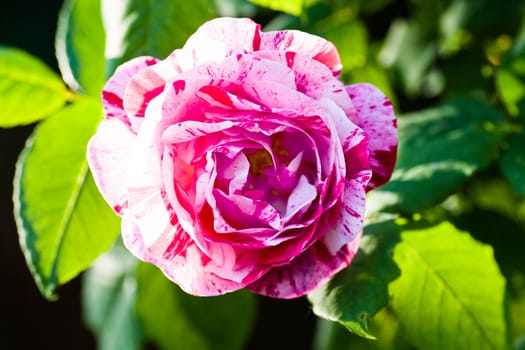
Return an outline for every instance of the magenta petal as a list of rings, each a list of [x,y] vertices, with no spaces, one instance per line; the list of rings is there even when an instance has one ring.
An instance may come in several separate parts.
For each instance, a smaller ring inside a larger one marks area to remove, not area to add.
[[[282,229],[283,224],[280,213],[272,206],[266,202],[261,200],[256,200],[240,195],[231,194],[227,196],[224,192],[217,190],[213,190],[214,201],[209,197],[208,201],[214,209],[214,227],[217,232],[233,232],[240,229],[251,228],[265,228]]]
[[[294,52],[302,54],[312,58],[324,64],[332,71],[333,75],[337,75],[341,72],[342,66],[338,52],[334,45],[330,42],[318,36],[295,30],[288,30],[284,31],[262,32],[261,50],[273,50]]]
[[[215,123],[210,123],[194,121],[182,121],[184,122],[179,122],[167,127],[162,136],[163,142],[173,144],[191,141],[203,136],[230,128],[235,124],[230,121],[226,121]]]
[[[216,106],[228,109],[239,111],[239,110],[256,111],[262,112],[263,110],[262,106],[259,105],[230,93],[223,89],[219,87],[210,85],[206,85],[199,89],[197,96],[212,106]]]
[[[336,252],[335,254],[331,254],[328,249],[323,243],[318,241],[312,246],[287,265],[275,267],[256,281],[248,286],[247,288],[257,293],[271,297],[288,299],[302,296],[321,285],[325,283],[334,275],[349,265],[358,250],[360,238],[360,233],[359,236]]]
[[[390,101],[382,92],[372,85],[368,84],[356,84],[345,87],[355,107],[357,115],[358,125],[364,130],[368,137],[368,150],[370,151],[369,162],[374,173],[367,189],[372,189],[386,183],[389,179],[392,173],[396,160],[398,140],[397,137],[397,124],[392,104]]]
[[[113,75],[106,84],[102,92],[102,100],[106,119],[107,118],[117,118],[129,125],[129,120],[125,112],[123,103],[126,87],[133,76],[143,69],[158,62],[157,58],[143,56],[135,58],[119,66]]]
[[[249,172],[250,164],[243,152],[239,152],[232,158],[218,156],[221,160],[220,164],[217,165],[217,176],[215,182],[215,186],[221,189],[226,193],[231,194],[236,194],[241,193],[246,184]]]
[[[129,130],[129,128],[118,119],[105,119],[99,126],[97,132],[91,139],[88,145],[87,152],[87,159],[96,184],[105,199],[117,213],[121,214],[122,209],[127,206],[127,189],[123,180],[125,176],[131,147],[135,138],[135,134]]]
[[[302,175],[299,179],[297,185],[289,196],[288,199],[284,221],[287,222],[296,214],[300,211],[304,211],[307,210],[317,196],[317,192],[316,187],[308,182],[306,176]]]

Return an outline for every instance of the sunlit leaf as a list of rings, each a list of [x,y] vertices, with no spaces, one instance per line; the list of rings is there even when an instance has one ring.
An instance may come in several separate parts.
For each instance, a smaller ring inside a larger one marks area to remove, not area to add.
[[[347,19],[339,25],[329,28],[323,35],[336,46],[340,55],[344,69],[349,72],[355,68],[364,66],[367,60],[368,48],[368,34],[365,25],[357,20],[349,20]]]
[[[289,0],[285,1],[277,0],[248,0],[251,2],[261,6],[269,8],[276,11],[280,11],[291,14],[297,16],[301,15],[304,9],[321,0]]]
[[[368,338],[375,338],[368,330],[367,321],[388,303],[388,295],[387,286],[398,274],[398,270],[392,260],[391,253],[395,245],[399,240],[399,228],[391,220],[368,224],[365,228],[365,233],[358,253],[348,268],[339,273],[326,284],[308,294],[308,298],[312,304],[314,313],[319,316],[329,320],[339,322],[352,332],[360,336]]]
[[[68,91],[58,75],[37,58],[19,49],[4,47],[0,47],[0,127],[10,127],[32,123],[50,115],[58,110],[66,103]]]
[[[475,241],[466,233],[457,230],[448,222],[430,228],[421,230],[407,231],[402,234],[402,241],[394,251],[394,259],[401,270],[401,276],[388,287],[392,297],[391,306],[399,318],[410,342],[420,349],[506,349],[505,298],[505,282],[494,259],[491,247]]]
[[[85,273],[82,286],[82,302],[84,318],[91,329],[97,336],[97,349],[102,350],[124,349],[128,350],[141,349],[142,339],[142,331],[135,310],[137,287],[135,275],[137,260],[121,244],[117,244],[108,252],[99,257]]]
[[[64,4],[59,16],[55,43],[58,62],[63,77],[66,82],[73,90],[82,91],[94,96],[98,97],[105,82],[104,70],[105,66],[104,50],[105,46],[105,35],[102,21],[100,1],[86,0],[68,0]]]
[[[401,116],[398,123],[399,131],[399,151],[397,164],[391,180],[384,186],[369,193],[368,203],[370,211],[400,211],[412,213],[436,205],[458,190],[475,171],[487,165],[496,156],[504,133],[497,128],[504,119],[500,112],[489,106],[475,100],[461,98],[438,106]]]
[[[158,268],[148,264],[140,264],[138,271],[138,295],[137,308],[140,319],[144,327],[145,335],[164,350],[187,349],[199,350],[204,349],[230,350],[241,349],[251,333],[254,324],[255,310],[255,300],[253,295],[248,292],[242,291],[212,298],[194,297],[185,293],[176,285],[165,277]]]
[[[163,59],[174,50],[181,47],[188,38],[203,23],[216,15],[214,2],[210,0],[153,0],[149,1],[135,0],[102,0],[103,21],[106,34],[106,57],[109,61],[106,70],[107,76],[111,75],[116,67],[122,63],[132,58],[143,55],[148,55]]]
[[[48,298],[52,298],[56,287],[68,281],[90,265],[99,255],[110,247],[119,233],[119,219],[102,199],[90,174],[85,156],[87,141],[94,132],[101,117],[100,104],[96,101],[85,98],[67,107],[43,122],[35,129],[18,161],[14,183],[14,194],[15,214],[21,245],[30,269],[42,293]]]
[[[511,276],[516,272],[525,273],[525,259],[523,259],[523,251],[525,248],[525,228],[510,217],[494,211],[476,207],[473,208],[454,218],[454,224],[461,229],[470,232],[473,237],[480,241],[491,245],[494,250],[494,255],[503,274],[507,276]],[[492,191],[490,191],[493,196],[497,195]],[[505,230],[500,229],[505,226]],[[493,232],[498,232],[497,236]],[[499,199],[495,198],[496,202]]]

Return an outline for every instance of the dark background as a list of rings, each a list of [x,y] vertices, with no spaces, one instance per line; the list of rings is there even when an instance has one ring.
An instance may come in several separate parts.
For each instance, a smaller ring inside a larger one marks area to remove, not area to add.
[[[0,344],[3,349],[23,349],[32,348],[60,350],[65,349],[97,349],[94,337],[86,327],[82,319],[80,297],[81,279],[77,278],[58,290],[59,299],[54,302],[47,301],[39,292],[26,265],[23,254],[19,246],[17,233],[12,213],[12,181],[16,159],[33,127],[34,126],[0,129],[0,310]],[[0,6],[0,45],[18,47],[40,58],[53,68],[58,71],[54,51],[54,37],[61,0],[31,0],[29,1],[5,1]],[[247,349],[310,349],[315,319],[308,303],[304,298],[291,301],[284,301],[261,297],[257,324]]]

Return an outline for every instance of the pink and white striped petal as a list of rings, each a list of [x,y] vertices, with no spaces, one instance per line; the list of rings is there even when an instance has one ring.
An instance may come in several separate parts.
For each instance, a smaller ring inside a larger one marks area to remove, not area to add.
[[[233,53],[252,52],[259,50],[261,38],[260,25],[247,18],[224,18],[214,19],[205,23],[188,39],[183,48],[184,51],[193,53],[193,57],[202,63],[208,61],[218,61]]]
[[[161,118],[159,111],[161,107],[162,99],[156,99],[149,105],[143,122],[131,149],[125,180],[128,190],[129,211],[134,215],[146,247],[150,247],[159,239],[168,232],[175,219],[174,214],[170,211],[164,190],[161,161],[162,144],[160,144]]]
[[[277,31],[263,32],[262,35],[260,49],[265,50],[289,51],[302,54],[322,63],[329,68],[334,76],[339,75],[342,69],[342,65],[336,47],[330,42],[320,37],[296,30],[289,30],[285,31]]]
[[[155,57],[141,56],[128,61],[117,68],[114,74],[106,84],[102,92],[102,101],[106,120],[107,119],[112,118],[116,118],[128,125],[130,125],[130,121],[124,109],[124,97],[127,85],[137,73],[146,68],[159,62]]]
[[[104,119],[99,126],[96,133],[90,140],[87,149],[87,160],[96,184],[104,198],[117,214],[122,214],[122,210],[127,206],[128,198],[127,189],[123,180],[126,175],[130,151],[136,136],[120,119]]]
[[[167,236],[171,239],[164,241],[165,245],[158,244],[152,249],[148,249],[144,243],[142,234],[131,216],[125,215],[122,224],[122,235],[125,246],[136,256],[143,261],[151,263],[159,267],[168,278],[176,283],[187,293],[199,296],[214,296],[238,290],[244,287],[245,283],[219,277],[213,270],[210,258],[203,253],[187,233],[178,225],[172,226],[172,230]],[[257,272],[249,279],[255,279],[261,272]]]
[[[344,246],[334,254],[331,254],[329,250],[322,242],[318,241],[308,249],[298,256],[287,265],[272,268],[269,272],[247,287],[249,289],[257,293],[271,297],[287,299],[296,298],[302,296],[321,285],[325,283],[334,275],[349,265],[359,248],[360,234],[354,240]]]
[[[305,55],[290,51],[285,52],[279,51],[260,51],[256,53],[257,57],[268,59],[290,68],[295,77],[296,89],[301,92],[314,99],[319,100],[323,98],[332,100],[343,110],[349,119],[355,122],[355,112],[354,107],[343,84],[339,79],[335,77],[327,66]]]
[[[390,100],[378,89],[374,86],[369,84],[361,83],[347,86],[346,89],[355,107],[357,116],[357,123],[365,132],[368,137],[369,162],[373,171],[373,175],[368,187],[368,190],[378,187],[385,183],[389,180],[395,165],[397,154],[397,124],[392,104]]]
[[[335,255],[342,247],[350,242],[354,241],[357,237],[361,235],[365,210],[365,195],[366,187],[372,172],[364,170],[359,174],[355,174],[352,179],[346,179],[343,199],[336,207],[339,211],[332,226],[321,239],[330,254]]]

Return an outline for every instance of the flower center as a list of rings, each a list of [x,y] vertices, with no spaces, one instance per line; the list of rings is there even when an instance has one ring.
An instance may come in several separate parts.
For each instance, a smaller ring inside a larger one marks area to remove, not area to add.
[[[249,153],[246,156],[250,164],[250,173],[254,176],[258,177],[259,176],[266,176],[264,169],[275,166],[274,165],[271,155],[265,150],[259,149]]]

